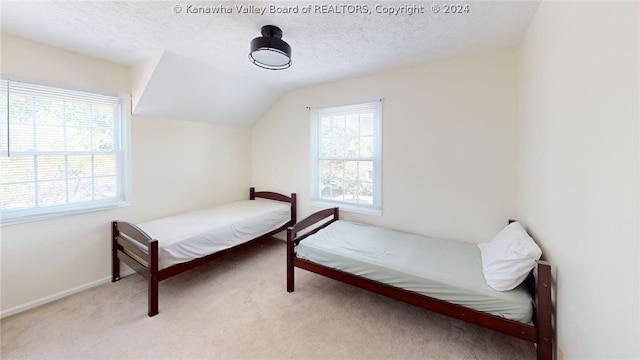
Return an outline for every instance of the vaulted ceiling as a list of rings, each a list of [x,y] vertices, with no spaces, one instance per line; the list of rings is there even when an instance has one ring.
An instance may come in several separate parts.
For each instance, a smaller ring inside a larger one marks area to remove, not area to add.
[[[517,46],[525,32],[540,1],[465,1],[453,2],[401,1],[361,2],[249,1],[54,1],[3,1],[1,5],[1,32],[131,66],[132,72],[133,111],[135,115],[164,117],[223,124],[249,126],[261,117],[286,92],[306,86]],[[292,68],[273,71],[257,67],[248,60],[249,42],[260,35],[260,27],[271,23],[283,29],[283,38],[292,48]],[[458,8],[446,8],[453,3],[463,4]]]

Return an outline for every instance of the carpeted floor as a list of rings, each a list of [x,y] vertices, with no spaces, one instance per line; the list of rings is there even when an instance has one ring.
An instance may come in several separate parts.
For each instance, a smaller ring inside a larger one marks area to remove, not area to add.
[[[152,318],[147,317],[147,284],[137,273],[114,283],[105,284],[29,311],[1,320],[1,359],[9,359],[492,359],[535,359],[535,350],[532,344],[436,314],[301,270],[296,268],[296,292],[286,293],[285,264],[285,242],[275,239],[270,239],[160,283],[160,314]]]

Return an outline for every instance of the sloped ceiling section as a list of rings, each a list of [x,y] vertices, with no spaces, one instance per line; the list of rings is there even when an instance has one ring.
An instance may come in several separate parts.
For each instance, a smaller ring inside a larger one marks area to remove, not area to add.
[[[158,52],[156,56],[151,56],[145,61],[140,62],[134,66],[131,67],[131,80],[132,102],[132,108],[134,113],[144,91],[148,84],[164,52]]]
[[[133,68],[133,115],[163,117],[230,125],[249,126],[272,106],[284,92],[276,87],[265,84],[241,74],[234,74],[218,70],[192,59],[166,51],[161,54]]]

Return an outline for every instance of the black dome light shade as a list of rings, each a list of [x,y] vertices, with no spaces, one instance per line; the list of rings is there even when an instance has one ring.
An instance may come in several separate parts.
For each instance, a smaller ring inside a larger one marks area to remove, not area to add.
[[[282,33],[281,29],[273,25],[266,25],[261,28],[261,37],[254,38],[251,42],[249,57],[250,61],[256,65],[263,68],[273,70],[280,70],[288,68],[292,65],[291,58],[291,48],[286,42],[282,40]]]

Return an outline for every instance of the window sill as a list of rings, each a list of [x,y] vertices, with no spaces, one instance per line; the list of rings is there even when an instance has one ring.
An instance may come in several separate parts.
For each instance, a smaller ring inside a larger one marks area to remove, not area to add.
[[[318,200],[312,200],[311,205],[313,207],[324,208],[335,207],[339,207],[340,211],[343,211],[355,213],[367,215],[382,216],[382,212],[380,208],[360,206],[346,203]]]
[[[118,208],[130,206],[132,203],[125,201],[122,201],[109,205],[86,208],[72,209],[65,211],[60,211],[36,214],[28,214],[28,215],[0,218],[0,227],[15,225],[32,222],[41,221],[69,216],[116,209]]]

